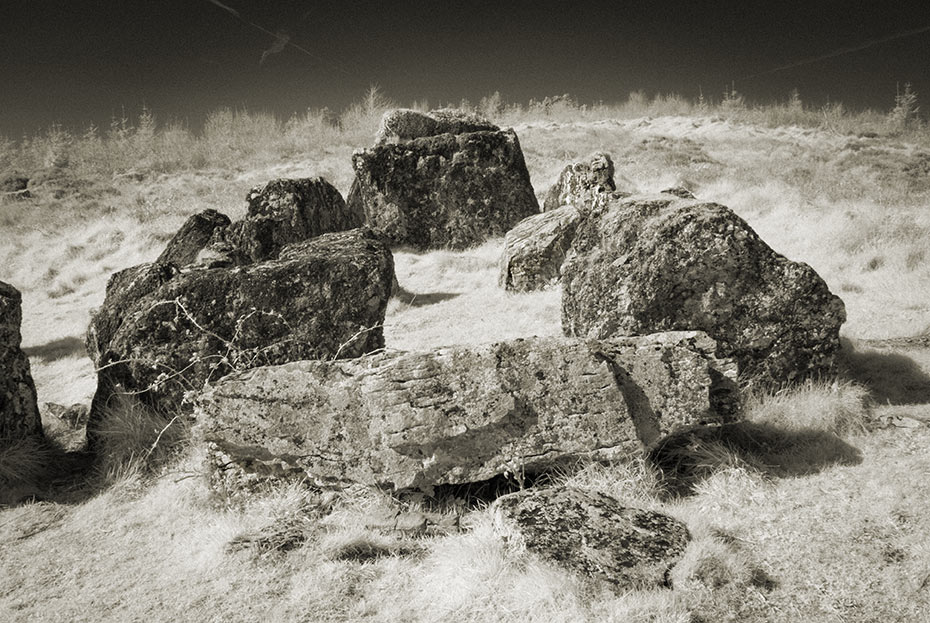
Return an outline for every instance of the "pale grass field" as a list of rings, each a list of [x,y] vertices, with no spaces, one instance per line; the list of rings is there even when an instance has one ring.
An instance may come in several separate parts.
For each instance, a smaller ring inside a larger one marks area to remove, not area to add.
[[[624,110],[501,111],[499,121],[516,128],[540,199],[566,163],[597,149],[613,154],[621,190],[653,192],[684,183],[701,199],[726,204],[747,220],[776,251],[813,266],[847,305],[845,376],[840,382],[748,399],[748,415],[767,450],[704,444],[692,458],[690,494],[670,497],[655,469],[643,462],[586,468],[560,477],[576,486],[604,491],[632,505],[665,511],[687,523],[695,539],[673,574],[673,590],[615,592],[567,573],[493,536],[489,514],[480,503],[464,514],[462,533],[420,534],[373,528],[374,518],[402,513],[415,519],[428,510],[451,519],[453,508],[354,488],[324,500],[302,488],[284,487],[237,507],[209,497],[195,449],[186,448],[183,431],[162,440],[155,456],[140,460],[166,422],[146,422],[132,445],[97,466],[90,484],[41,501],[0,508],[0,621],[359,621],[903,621],[921,621],[930,607],[930,510],[929,429],[918,421],[930,419],[930,350],[915,345],[866,341],[917,335],[930,329],[930,172],[913,176],[907,167],[929,149],[925,134],[866,138],[826,128],[765,124],[750,113],[701,112],[670,99],[639,111],[632,100]],[[211,207],[236,218],[243,214],[247,189],[275,177],[325,176],[345,194],[351,182],[351,151],[371,143],[373,115],[358,109],[349,130],[316,129],[315,142],[287,133],[288,147],[236,160],[228,142],[201,140],[205,165],[95,181],[87,196],[0,203],[0,278],[24,291],[24,339],[42,402],[89,402],[96,379],[80,345],[90,309],[100,304],[109,273],[155,257],[186,216]],[[461,252],[394,252],[402,295],[390,302],[384,328],[388,348],[407,350],[559,333],[560,288],[529,294],[508,294],[496,286],[501,239]],[[255,122],[242,140],[258,141],[270,130]],[[237,119],[218,116],[214,123],[234,127]]]

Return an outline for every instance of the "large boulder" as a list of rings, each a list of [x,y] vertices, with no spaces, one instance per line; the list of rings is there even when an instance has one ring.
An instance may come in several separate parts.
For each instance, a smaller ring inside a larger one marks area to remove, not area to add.
[[[716,340],[720,356],[733,357],[738,363],[743,382],[774,386],[799,379],[834,374],[835,356],[840,349],[838,331],[845,318],[845,307],[810,266],[789,260],[772,250],[745,221],[724,206],[662,195],[614,200],[587,217],[577,230],[573,246],[562,268],[562,322],[564,334],[597,338],[675,330],[695,329],[705,331]]]
[[[162,264],[173,264],[179,267],[185,266],[194,262],[200,252],[210,243],[215,231],[229,226],[231,222],[227,216],[211,208],[189,217],[168,243],[156,262]]]
[[[558,282],[561,274],[561,267],[570,248],[578,225],[582,217],[581,212],[572,205],[565,205],[560,208],[528,217],[519,223],[506,234],[500,262],[499,285],[507,290],[518,291],[526,291],[542,289]]]
[[[285,247],[277,259],[239,267],[171,271],[158,264],[126,270],[111,279],[105,304],[92,321],[88,342],[98,370],[98,388],[90,414],[92,424],[111,395],[116,391],[136,392],[145,403],[162,411],[177,412],[185,392],[197,389],[231,371],[303,359],[353,357],[384,347],[382,326],[393,277],[393,259],[387,247],[365,228],[330,234]]]
[[[306,240],[324,233],[348,230],[360,227],[363,223],[364,214],[358,206],[354,209],[348,209],[339,191],[322,177],[300,179],[275,179],[252,189],[247,196],[248,210],[245,218],[232,224],[225,233],[224,239],[233,245],[245,258],[246,263],[275,259],[286,245]]]
[[[357,175],[347,200],[350,210],[364,210],[366,223],[392,244],[413,246],[420,249],[437,248],[464,248],[504,234],[523,218],[540,212],[516,133],[511,130],[436,135],[396,144],[386,144],[353,153],[353,166]]]
[[[616,499],[603,494],[571,488],[554,487],[545,489],[529,489],[497,498],[492,507],[495,531],[509,541],[515,541],[541,557],[571,570],[615,585],[621,590],[648,589],[669,586],[669,572],[682,557],[690,538],[689,530],[682,522],[661,513],[622,506]]]
[[[451,109],[441,109],[428,112],[422,112],[410,109],[393,109],[384,113],[376,136],[375,144],[381,144],[391,141],[403,141],[446,133],[457,134],[480,131],[499,131],[499,127],[476,114],[461,110]]]
[[[21,294],[16,288],[0,280],[0,446],[31,437],[41,437],[43,430],[37,402],[36,390],[31,374],[29,360],[21,349],[21,323],[22,319]]]
[[[602,341],[563,338],[529,338],[487,345],[449,347],[430,352],[381,352],[355,360],[295,362],[228,375],[197,398],[196,414],[200,438],[210,446],[215,483],[232,492],[270,475],[304,478],[323,486],[354,482],[400,489],[483,481],[507,472],[540,472],[579,458],[612,459],[643,450],[673,431],[696,424],[729,421],[736,417],[735,366],[713,356],[714,342],[696,331]]]
[[[617,190],[614,178],[615,172],[614,164],[609,154],[601,152],[597,152],[590,155],[582,161],[567,165],[556,182],[549,190],[544,201],[543,211],[555,210],[566,205],[572,205],[581,210],[587,209],[606,199],[609,193]]]
[[[93,312],[85,337],[85,348],[89,357],[98,368],[101,364],[103,355],[125,319],[140,299],[155,291],[178,274],[178,268],[173,264],[164,264],[155,262],[139,265],[119,271],[111,275],[107,283],[104,302],[101,307]]]

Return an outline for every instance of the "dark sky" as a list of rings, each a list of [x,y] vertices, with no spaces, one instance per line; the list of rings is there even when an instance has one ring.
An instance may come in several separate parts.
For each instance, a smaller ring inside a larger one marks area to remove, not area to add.
[[[16,138],[57,122],[78,130],[92,122],[105,127],[112,115],[137,114],[144,103],[161,120],[178,119],[197,129],[207,112],[223,106],[271,111],[285,117],[309,107],[341,110],[376,83],[386,95],[403,104],[426,99],[432,105],[482,97],[498,89],[507,102],[570,93],[582,102],[619,101],[636,89],[695,97],[701,89],[716,100],[730,82],[751,101],[783,100],[796,87],[805,102],[841,101],[852,108],[891,108],[897,83],[911,82],[930,111],[930,1],[862,2],[806,1],[576,2],[500,0],[390,2],[219,0],[239,14],[239,18],[209,0],[96,1],[0,0],[0,135]],[[283,33],[302,51],[290,45],[261,57],[276,43],[272,33]],[[843,51],[831,58],[754,77],[758,73]]]

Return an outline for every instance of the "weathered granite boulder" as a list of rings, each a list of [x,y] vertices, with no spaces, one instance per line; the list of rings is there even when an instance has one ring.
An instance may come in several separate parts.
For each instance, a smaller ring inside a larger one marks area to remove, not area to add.
[[[284,246],[330,232],[342,231],[360,227],[363,223],[364,214],[360,208],[348,209],[339,191],[322,177],[300,179],[276,179],[252,189],[248,195],[248,212],[245,218],[232,224],[225,233],[224,238],[241,252],[249,263],[276,258]]]
[[[85,337],[85,348],[89,357],[98,368],[102,363],[103,355],[125,319],[140,299],[155,291],[178,274],[178,268],[172,264],[147,263],[118,271],[111,275],[107,283],[104,302],[100,308],[93,312]]]
[[[594,338],[652,333],[658,331],[694,329],[705,331],[716,340],[719,355],[736,359],[743,382],[774,386],[800,379],[832,374],[839,346],[839,329],[845,318],[845,307],[809,265],[790,261],[767,246],[746,222],[722,205],[659,195],[612,201],[585,219],[577,231],[573,246],[562,268],[562,322],[564,334]]]
[[[580,162],[569,164],[562,172],[557,182],[550,188],[544,201],[544,213],[568,205],[572,205],[581,210],[592,207],[596,203],[605,199],[607,193],[617,190],[614,178],[615,168],[610,155],[602,152],[595,152]]]
[[[506,234],[500,262],[499,285],[507,290],[518,291],[525,291],[542,289],[558,282],[561,274],[561,266],[570,247],[578,224],[582,217],[580,211],[572,205],[566,205],[560,208],[528,217],[519,223]]]
[[[37,402],[36,390],[31,374],[29,360],[21,349],[21,342],[22,300],[21,293],[13,286],[0,281],[0,446],[30,437],[41,437],[43,433]]]
[[[227,216],[211,208],[189,217],[178,231],[172,238],[155,262],[162,264],[172,264],[182,267],[194,262],[201,250],[208,246],[216,230],[229,226],[231,221]]]
[[[277,259],[245,266],[173,272],[165,281],[151,280],[144,289],[135,280],[119,279],[125,273],[167,277],[158,264],[122,272],[112,277],[103,309],[94,317],[89,333],[90,351],[98,368],[98,388],[90,414],[92,424],[111,395],[118,391],[138,392],[144,403],[163,411],[178,412],[184,394],[232,371],[302,359],[355,357],[384,346],[382,327],[393,276],[393,260],[389,249],[365,228],[352,231],[326,234],[284,248]]]
[[[239,489],[251,480],[272,477],[306,478],[323,486],[353,482],[400,489],[482,481],[509,471],[539,472],[578,458],[611,459],[642,450],[672,431],[695,424],[728,421],[736,417],[735,365],[713,357],[714,342],[699,332],[682,332],[604,341],[588,341],[566,338],[530,338],[479,346],[448,347],[431,352],[383,352],[353,360],[296,362],[228,375],[197,398],[198,436],[212,449],[214,481],[228,491]]]
[[[445,134],[416,139],[403,143],[382,145],[353,153],[353,165],[357,175],[347,200],[350,210],[364,210],[367,224],[392,244],[413,246],[420,249],[437,248],[464,248],[481,242],[491,237],[502,236],[523,218],[540,212],[516,133],[511,130],[497,132],[485,131],[455,135]]]
[[[476,114],[461,110],[451,109],[440,109],[424,113],[419,111],[408,109],[395,109],[387,111],[383,116],[376,137],[376,145],[391,141],[402,141],[447,133],[458,134],[480,131],[500,131],[499,127]]]
[[[571,570],[615,585],[622,590],[655,588],[669,585],[669,572],[681,559],[691,536],[685,524],[664,514],[622,506],[616,499],[603,494],[565,487],[553,487],[544,489],[529,489],[500,497],[492,505],[495,531],[509,541],[516,541],[541,557]]]

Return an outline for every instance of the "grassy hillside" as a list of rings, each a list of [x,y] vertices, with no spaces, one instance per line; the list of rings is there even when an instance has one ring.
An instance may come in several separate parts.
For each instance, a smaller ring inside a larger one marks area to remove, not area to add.
[[[748,221],[775,250],[814,267],[846,304],[849,318],[844,328],[844,376],[839,382],[749,398],[748,422],[718,442],[687,440],[663,456],[664,474],[647,462],[582,467],[562,479],[686,521],[695,538],[667,590],[614,595],[495,539],[483,504],[460,498],[399,500],[361,488],[328,495],[290,486],[241,504],[210,497],[180,421],[113,419],[113,451],[83,481],[7,490],[0,512],[0,620],[413,621],[917,621],[930,606],[930,523],[927,446],[930,434],[930,201],[930,133],[904,101],[888,112],[850,113],[838,105],[810,111],[797,98],[776,106],[748,107],[733,93],[716,105],[634,95],[622,106],[582,107],[563,97],[512,107],[491,96],[477,106],[497,122],[516,129],[540,198],[567,162],[598,149],[612,153],[622,190],[656,191],[684,184],[699,198],[727,205]],[[107,278],[114,270],[153,259],[188,215],[210,207],[239,218],[249,188],[275,177],[325,176],[345,194],[351,182],[351,152],[370,143],[386,103],[376,93],[341,115],[315,110],[285,122],[247,112],[217,111],[200,134],[159,122],[149,114],[78,135],[58,128],[20,141],[0,140],[0,174],[16,171],[33,179],[30,198],[0,197],[0,278],[24,292],[24,347],[31,359],[40,402],[89,402],[96,378],[81,343],[90,310],[101,303]],[[398,279],[406,294],[390,303],[384,329],[388,348],[415,349],[559,333],[559,289],[526,294],[505,293],[496,286],[500,239],[463,252],[395,253]],[[60,440],[69,436],[67,425],[44,413],[47,430]],[[11,465],[13,448],[0,464]]]

